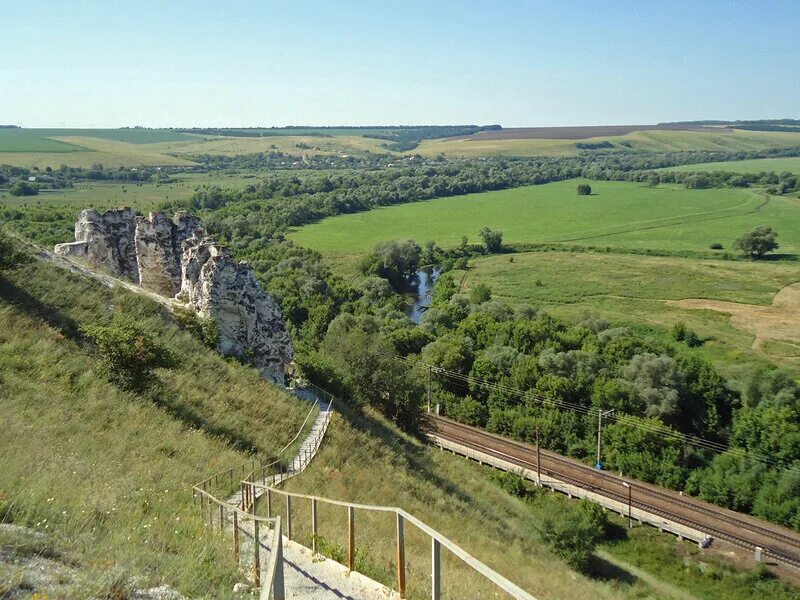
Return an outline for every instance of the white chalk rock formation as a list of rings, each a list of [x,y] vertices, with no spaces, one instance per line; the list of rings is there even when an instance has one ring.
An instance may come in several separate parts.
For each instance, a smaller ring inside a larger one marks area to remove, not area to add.
[[[75,242],[55,245],[55,253],[86,262],[93,267],[128,279],[166,297],[175,297],[205,317],[215,319],[219,330],[218,351],[227,356],[234,356],[259,368],[265,378],[283,384],[285,370],[293,362],[293,346],[278,304],[259,284],[251,267],[243,262],[236,262],[228,249],[218,245],[213,238],[205,236],[197,218],[184,212],[178,213],[171,219],[160,213],[151,213],[147,218],[137,217],[132,209],[126,208],[99,213],[92,209],[82,211],[75,226]]]
[[[259,368],[264,377],[278,383],[284,383],[284,372],[293,360],[293,349],[291,340],[277,302],[261,288],[251,267],[246,262],[236,262],[228,249],[217,244],[213,238],[195,234],[183,243],[182,272],[182,286],[177,299],[186,303],[204,317],[212,317],[218,325],[220,335],[218,349],[224,355],[237,357]]]
[[[178,212],[172,220],[162,213],[156,212],[138,220],[135,233],[135,239],[139,281],[142,286],[162,295],[172,297],[180,291],[182,271],[181,263],[182,245],[200,225],[199,219],[185,212]]]
[[[130,207],[116,210],[110,210],[101,214],[93,209],[82,210],[75,225],[75,242],[55,245],[55,253],[79,259],[98,269],[124,277],[136,283],[140,280],[135,245],[136,215]]]

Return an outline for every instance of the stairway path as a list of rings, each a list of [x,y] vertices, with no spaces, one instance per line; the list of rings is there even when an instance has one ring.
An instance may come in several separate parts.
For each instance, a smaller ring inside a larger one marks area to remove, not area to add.
[[[349,573],[344,565],[314,553],[310,549],[283,536],[284,579],[286,598],[313,600],[386,600],[398,598],[398,593],[356,572]],[[311,430],[302,443],[295,458],[285,473],[276,476],[274,486],[302,472],[314,457],[318,449],[318,441],[327,428],[333,410],[330,404],[320,400],[310,390],[296,390],[296,395],[311,402],[319,401],[320,411],[313,424]],[[272,533],[261,529],[259,537],[261,552],[262,579],[271,554]],[[239,525],[244,538],[242,544],[248,548],[242,552],[242,557],[252,557],[253,523],[248,521]],[[226,500],[232,504],[241,504],[241,490]]]

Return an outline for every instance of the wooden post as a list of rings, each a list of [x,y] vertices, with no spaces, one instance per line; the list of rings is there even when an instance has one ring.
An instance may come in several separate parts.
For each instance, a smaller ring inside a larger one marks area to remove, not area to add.
[[[238,566],[239,562],[239,537],[238,518],[238,514],[235,510],[233,513],[233,551],[234,561]]]
[[[287,494],[286,499],[287,520],[286,524],[287,534],[287,539],[291,540],[292,536],[292,532],[291,509],[291,496]]]
[[[406,579],[405,576],[405,560],[404,537],[404,520],[401,514],[397,514],[397,571],[398,591],[401,599],[405,598]]]
[[[436,539],[432,537],[432,579],[431,596],[432,600],[441,600],[441,573],[440,550],[440,542]]]
[[[209,522],[211,531],[213,531],[213,507],[211,502],[210,499],[208,503],[209,517]]]
[[[271,513],[272,515],[272,512],[271,489],[267,489],[267,516],[268,518],[272,518]]]
[[[348,574],[354,570],[355,546],[355,534],[354,530],[355,522],[355,511],[354,507],[350,506],[348,508]]]
[[[273,600],[285,600],[284,581],[284,571],[283,548],[282,540],[279,539],[275,549],[272,550],[276,553],[276,569],[273,582],[272,597]]]
[[[254,553],[253,576],[255,587],[259,589],[261,584],[260,579],[260,551],[259,528],[259,521],[254,519],[253,523],[254,539]]]
[[[311,499],[311,517],[312,539],[312,551],[317,554],[317,503],[316,499]]]
[[[220,532],[221,536],[222,537],[224,538],[224,507],[221,503],[219,506]]]

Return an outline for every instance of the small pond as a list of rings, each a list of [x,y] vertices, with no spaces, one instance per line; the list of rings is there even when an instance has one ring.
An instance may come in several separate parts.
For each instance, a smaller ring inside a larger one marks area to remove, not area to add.
[[[433,287],[441,274],[441,269],[425,269],[417,272],[416,276],[409,285],[408,294],[415,300],[407,314],[415,324],[419,324],[424,313],[430,305],[432,298]]]

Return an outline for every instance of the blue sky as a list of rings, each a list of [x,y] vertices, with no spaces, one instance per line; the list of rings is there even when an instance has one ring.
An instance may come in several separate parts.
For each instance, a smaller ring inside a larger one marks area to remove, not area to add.
[[[36,126],[114,127],[127,125],[162,126],[239,126],[305,124],[501,124],[505,126],[533,126],[652,123],[671,120],[800,117],[800,4],[797,0],[727,1],[468,1],[301,1],[153,2],[25,1],[0,0],[2,27],[0,38],[0,122]]]

